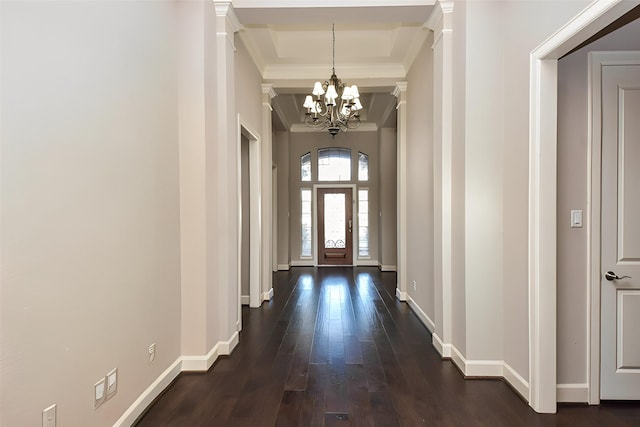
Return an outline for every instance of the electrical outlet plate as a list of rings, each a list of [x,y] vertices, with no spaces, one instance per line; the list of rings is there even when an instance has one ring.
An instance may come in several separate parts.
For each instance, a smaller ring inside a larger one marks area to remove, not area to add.
[[[104,403],[106,394],[106,380],[107,379],[103,378],[94,384],[94,391],[93,395],[94,401],[94,409],[96,409]]]
[[[50,406],[43,410],[42,417],[42,426],[45,427],[56,427],[56,404],[54,404]]]
[[[156,349],[156,345],[157,344],[153,343],[149,346],[148,352],[149,356],[149,364],[150,364],[154,361],[155,357]]]
[[[118,370],[119,369],[115,368],[107,374],[106,379],[106,400],[110,399],[117,392],[118,380]]]

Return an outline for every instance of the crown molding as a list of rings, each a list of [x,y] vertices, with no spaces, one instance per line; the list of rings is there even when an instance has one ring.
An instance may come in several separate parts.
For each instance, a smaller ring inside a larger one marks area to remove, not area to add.
[[[332,70],[325,65],[306,65],[284,64],[274,64],[265,66],[263,77],[266,80],[308,80],[329,79]],[[403,65],[398,63],[391,64],[371,64],[349,65],[340,65],[336,72],[341,80],[358,80],[364,76],[375,79],[378,78],[405,79],[407,71]]]
[[[395,0],[392,4],[387,0],[325,0],[321,2],[306,0],[271,0],[267,2],[263,0],[233,0],[234,7],[239,8],[325,8],[348,7],[372,7],[395,6],[433,6],[437,2],[434,0]]]
[[[453,12],[454,4],[454,0],[445,0],[441,1],[438,1],[432,11],[426,22],[424,23],[424,27],[434,31],[440,20],[443,18],[444,14],[448,14]]]
[[[266,66],[266,62],[263,55],[259,48],[257,48],[253,42],[252,38],[247,34],[244,29],[244,28],[238,32],[238,36],[248,52],[260,74],[263,76],[264,74],[264,70]]]
[[[321,130],[317,130],[309,127],[303,124],[294,124],[289,127],[291,133],[314,133],[329,132],[325,129]],[[362,122],[358,128],[348,130],[347,133],[356,132],[375,132],[378,130],[378,126],[374,123],[368,122]]]

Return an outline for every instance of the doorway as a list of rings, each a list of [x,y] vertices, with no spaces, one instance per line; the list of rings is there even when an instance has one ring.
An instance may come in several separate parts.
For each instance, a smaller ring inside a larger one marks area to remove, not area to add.
[[[353,196],[351,188],[318,188],[317,193],[318,239],[318,265],[353,265],[353,260]]]
[[[261,221],[260,211],[261,183],[260,154],[260,138],[256,132],[252,130],[238,118],[238,185],[239,201],[238,254],[238,291],[239,305],[246,304],[253,308],[261,305],[260,291]],[[238,323],[238,330],[241,330],[241,310],[239,310]]]

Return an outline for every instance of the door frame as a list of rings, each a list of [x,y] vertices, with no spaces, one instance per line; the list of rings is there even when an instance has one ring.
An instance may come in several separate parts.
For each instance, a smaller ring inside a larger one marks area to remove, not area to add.
[[[555,413],[557,406],[557,314],[557,276],[557,214],[556,210],[557,182],[557,60],[637,5],[633,2],[625,2],[621,0],[596,0],[535,49],[530,54],[530,110],[529,161],[529,208],[528,259],[529,280],[529,403],[536,412]],[[587,362],[588,400],[590,404],[599,404],[599,387],[593,388],[594,381],[599,381],[599,370],[594,374],[591,360]],[[587,357],[591,358],[592,341],[586,350]],[[591,275],[591,257],[588,257],[588,274]],[[592,336],[588,332],[587,340]]]
[[[249,243],[250,247],[249,254],[250,273],[249,288],[249,306],[255,308],[261,305],[260,291],[261,241],[261,226],[262,220],[260,212],[262,178],[261,173],[261,139],[259,133],[252,129],[238,114],[237,147],[238,169],[237,183],[238,199],[238,267],[238,330],[242,330],[242,301],[241,288],[242,266],[242,186],[242,166],[240,150],[243,136],[249,140],[249,179],[250,187],[249,191],[250,231]]]
[[[587,239],[589,252],[587,278],[589,286],[588,302],[589,306],[589,331],[587,339],[589,351],[588,359],[589,379],[589,404],[596,404],[600,403],[601,321],[601,229],[602,225],[601,216],[602,137],[601,102],[602,65],[640,65],[640,51],[604,51],[589,53],[588,115],[589,125],[587,179],[588,186],[587,199],[587,209],[589,213],[589,226],[587,230]]]
[[[312,248],[313,260],[314,266],[318,267],[318,218],[317,189],[345,189],[350,188],[352,191],[352,218],[353,222],[352,231],[352,265],[357,266],[357,246],[354,242],[358,241],[358,226],[357,217],[358,217],[356,208],[357,206],[357,185],[344,183],[345,184],[314,184],[313,187],[312,199],[313,221],[313,242],[315,242]]]

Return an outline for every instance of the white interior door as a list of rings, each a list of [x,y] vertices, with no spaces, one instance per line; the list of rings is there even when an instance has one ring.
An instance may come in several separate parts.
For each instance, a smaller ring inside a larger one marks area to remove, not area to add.
[[[603,65],[602,70],[602,121],[601,270],[601,399],[640,399],[640,65]]]

